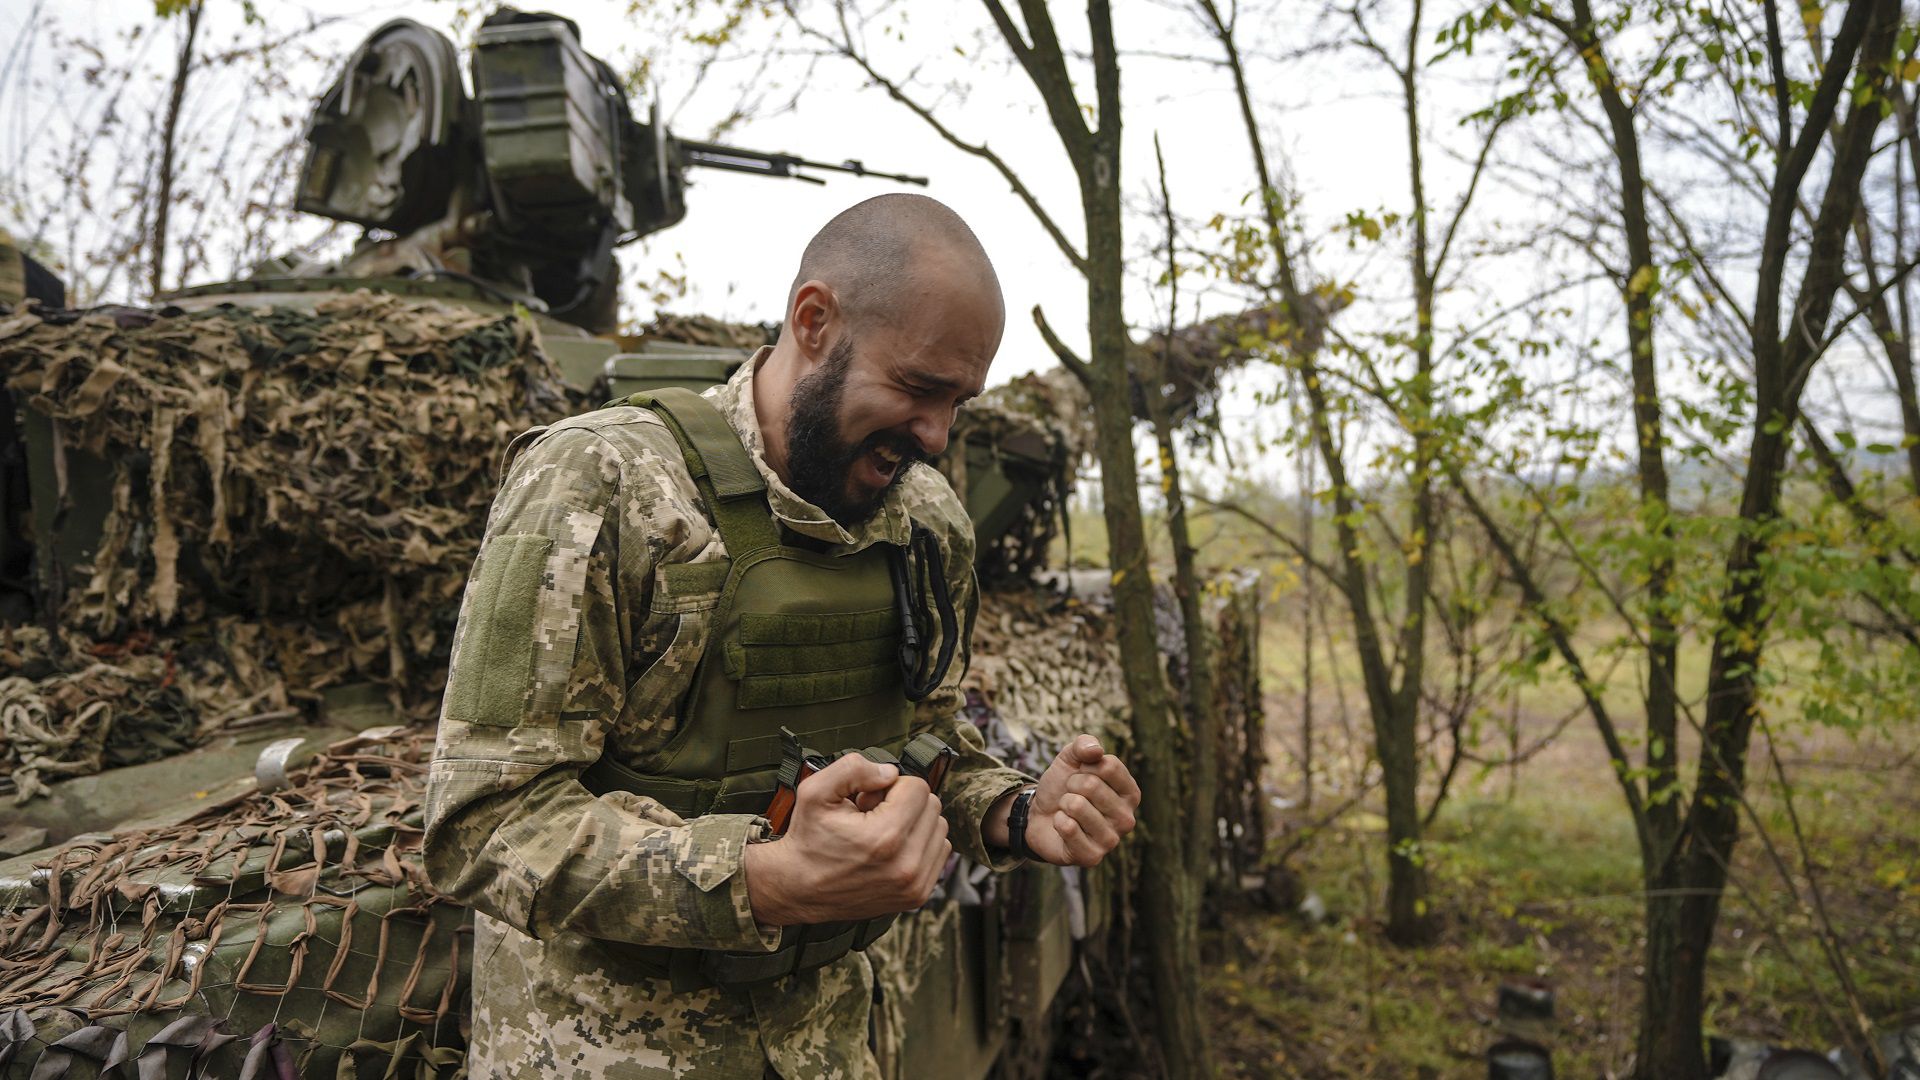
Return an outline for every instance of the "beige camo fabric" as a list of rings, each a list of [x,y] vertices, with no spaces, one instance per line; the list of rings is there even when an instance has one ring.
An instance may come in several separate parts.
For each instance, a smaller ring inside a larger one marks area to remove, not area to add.
[[[619,791],[595,797],[576,778],[605,752],[642,771],[677,729],[675,711],[705,647],[717,593],[656,603],[655,576],[661,565],[725,557],[672,435],[651,412],[620,406],[529,431],[514,442],[462,606],[428,792],[425,860],[434,884],[477,910],[471,1075],[577,1078],[762,1077],[770,1066],[786,1078],[878,1075],[866,1042],[873,975],[863,955],[751,990],[672,992],[665,981],[627,975],[598,941],[748,950],[774,948],[778,931],[752,919],[742,861],[744,845],[764,835],[765,821],[749,815],[711,815],[687,822],[650,799]],[[940,536],[957,606],[970,613],[974,603],[972,528],[957,497],[932,468],[915,467],[871,523],[849,532],[793,493],[764,464],[751,383],[765,349],[728,384],[708,392],[744,440],[769,485],[769,502],[785,525],[847,554],[879,541],[904,542],[912,516]],[[1027,779],[986,756],[979,732],[959,716],[961,662],[919,707],[918,728],[938,734],[961,753],[947,786],[947,815],[956,849],[980,862],[992,862],[979,833],[988,806]]]

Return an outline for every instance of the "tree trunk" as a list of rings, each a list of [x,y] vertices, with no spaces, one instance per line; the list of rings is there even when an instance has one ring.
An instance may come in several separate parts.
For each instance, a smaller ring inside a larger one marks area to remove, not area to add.
[[[1203,617],[1200,586],[1184,497],[1179,454],[1165,396],[1168,374],[1167,358],[1178,316],[1178,267],[1176,255],[1176,229],[1159,141],[1156,135],[1155,148],[1166,230],[1169,297],[1166,330],[1159,353],[1144,357],[1143,391],[1157,443],[1168,534],[1175,568],[1174,587],[1181,618],[1186,655],[1185,696],[1191,760],[1188,791],[1187,865],[1203,896],[1217,864],[1220,731],[1215,710],[1215,670],[1212,641]]]
[[[1301,808],[1303,812],[1311,809],[1314,796],[1314,701],[1313,633],[1316,616],[1316,590],[1311,567],[1302,567],[1302,583],[1304,594],[1301,712],[1302,733],[1301,737],[1303,785]],[[1301,540],[1309,560],[1315,555],[1313,496],[1313,457],[1303,452],[1299,456],[1301,519]]]
[[[1166,1074],[1176,1080],[1212,1076],[1206,1032],[1201,1022],[1198,935],[1200,888],[1187,867],[1182,776],[1166,681],[1155,635],[1154,599],[1138,485],[1123,284],[1125,251],[1119,187],[1121,124],[1118,108],[1118,71],[1106,6],[1097,0],[1088,7],[1098,52],[1102,53],[1100,125],[1080,149],[1087,157],[1076,163],[1085,228],[1090,356],[1089,373],[1120,650],[1135,738],[1135,759],[1143,796],[1138,821],[1144,833],[1141,910],[1150,934],[1151,970]],[[1028,11],[1030,33],[1045,11]]]
[[[1409,156],[1413,244],[1409,262],[1415,298],[1416,334],[1413,343],[1415,375],[1408,388],[1408,410],[1414,451],[1410,478],[1412,515],[1405,542],[1404,605],[1399,640],[1401,676],[1388,709],[1390,724],[1378,732],[1379,752],[1385,782],[1390,853],[1389,938],[1400,944],[1423,944],[1432,937],[1421,843],[1423,820],[1418,797],[1420,766],[1418,724],[1425,673],[1426,619],[1432,562],[1427,558],[1436,528],[1434,505],[1433,350],[1434,284],[1429,249],[1428,205],[1424,185],[1417,77],[1423,4],[1415,2],[1408,26],[1402,83]]]
[[[1663,897],[1672,917],[1659,986],[1648,966],[1637,1074],[1650,1080],[1688,1080],[1706,1075],[1700,1063],[1702,1004],[1706,962],[1737,841],[1748,748],[1759,703],[1757,674],[1763,659],[1770,585],[1765,566],[1769,534],[1779,515],[1781,490],[1804,388],[1821,353],[1835,294],[1843,284],[1846,238],[1860,206],[1862,178],[1872,151],[1901,11],[1897,0],[1853,0],[1835,42],[1816,99],[1837,100],[1859,45],[1857,71],[1870,74],[1872,92],[1850,100],[1847,120],[1835,139],[1830,171],[1784,334],[1778,306],[1787,265],[1787,223],[1804,169],[1826,133],[1824,118],[1810,117],[1778,175],[1763,253],[1753,338],[1755,382],[1754,422],[1739,514],[1741,529],[1727,552],[1718,624],[1709,661],[1699,760],[1680,844],[1661,860],[1659,879],[1650,883],[1650,911]],[[1803,171],[1789,175],[1785,163],[1795,163]]]
[[[1657,880],[1649,879],[1645,903],[1646,946],[1643,961],[1643,1003],[1635,1068],[1637,1076],[1667,1080],[1706,1080],[1707,1064],[1702,1037],[1706,945],[1697,941],[1697,930],[1688,933],[1688,923],[1699,916],[1686,910],[1688,897],[1673,894],[1680,887],[1676,876],[1668,872]],[[1707,920],[1707,937],[1711,937],[1711,919]]]
[[[1122,237],[1117,184],[1110,180],[1105,189],[1084,191],[1089,262],[1088,289],[1092,397],[1120,649],[1136,741],[1134,763],[1144,793],[1138,819],[1143,832],[1142,915],[1150,933],[1151,969],[1167,1075],[1178,1078],[1212,1076],[1199,1012],[1198,943],[1199,886],[1186,867],[1180,764],[1162,662],[1154,635],[1154,606],[1134,452],[1127,336],[1122,305]]]
[[[1900,323],[1890,339],[1883,334],[1883,340],[1898,341],[1898,350],[1889,349],[1888,356],[1895,380],[1901,413],[1910,484],[1916,494],[1920,494],[1920,391],[1916,391],[1910,335],[1913,324],[1905,277],[1894,284]],[[1897,267],[1904,257],[1903,247],[1906,235],[1905,208],[1908,190],[1920,183],[1920,120],[1916,119],[1915,103],[1901,83],[1894,83],[1890,95],[1895,105],[1900,137],[1909,155],[1903,162],[1896,156],[1894,262]]]
[[[1307,398],[1310,440],[1328,471],[1340,573],[1334,584],[1345,599],[1351,615],[1387,798],[1389,882],[1387,937],[1399,945],[1421,944],[1431,939],[1424,861],[1420,851],[1420,813],[1417,796],[1418,756],[1416,723],[1419,697],[1417,660],[1408,659],[1413,676],[1396,692],[1374,616],[1355,522],[1360,515],[1342,451],[1330,428],[1331,406],[1318,361],[1318,352],[1325,333],[1325,313],[1317,298],[1307,293],[1297,275],[1280,218],[1279,197],[1268,168],[1233,27],[1212,0],[1198,1],[1224,51],[1261,188],[1261,202],[1280,287],[1292,324],[1287,345],[1299,365],[1301,386]],[[1415,617],[1402,626],[1402,642],[1424,639],[1424,585],[1420,594],[1409,598],[1409,610]]]
[[[194,0],[185,10],[186,24],[163,124],[155,194],[155,213],[151,245],[150,290],[157,297],[164,289],[163,282],[173,190],[178,124],[193,60],[193,52],[203,8],[201,0]]]

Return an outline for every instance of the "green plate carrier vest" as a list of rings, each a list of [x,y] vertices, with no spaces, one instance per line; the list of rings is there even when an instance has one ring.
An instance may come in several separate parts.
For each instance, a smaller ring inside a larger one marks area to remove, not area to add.
[[[738,436],[715,406],[689,389],[673,387],[638,393],[609,404],[650,408],[672,432],[727,551],[727,561],[662,566],[659,587],[675,592],[709,590],[720,573],[725,575],[706,646],[680,711],[681,727],[642,773],[605,756],[580,777],[595,794],[617,789],[648,796],[687,819],[710,813],[763,813],[776,789],[789,729],[803,745],[830,751],[857,747],[880,761],[929,754],[944,746],[929,736],[909,739],[915,706],[907,699],[898,652],[899,629],[885,543],[849,555],[833,556],[785,544],[766,498],[766,485]],[[675,991],[757,982],[820,966],[878,940],[895,917],[787,928],[773,952],[738,952],[606,943],[643,973],[672,979]]]

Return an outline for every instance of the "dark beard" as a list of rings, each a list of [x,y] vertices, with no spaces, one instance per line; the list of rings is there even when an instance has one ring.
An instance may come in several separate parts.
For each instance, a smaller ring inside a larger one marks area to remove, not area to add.
[[[787,433],[787,462],[790,486],[796,494],[816,506],[843,527],[854,528],[872,519],[912,466],[927,459],[912,442],[878,432],[852,446],[842,440],[841,407],[845,381],[855,349],[850,337],[844,336],[834,346],[819,369],[800,380],[792,393]],[[854,498],[848,492],[852,467],[859,458],[883,445],[893,450],[903,458],[886,487],[866,498]]]

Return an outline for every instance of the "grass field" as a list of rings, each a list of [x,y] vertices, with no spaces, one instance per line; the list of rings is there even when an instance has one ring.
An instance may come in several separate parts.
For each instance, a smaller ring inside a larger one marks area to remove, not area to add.
[[[1535,979],[1556,992],[1556,1017],[1539,1035],[1554,1051],[1556,1076],[1576,1078],[1624,1077],[1631,1064],[1639,1010],[1642,918],[1638,857],[1622,795],[1575,687],[1551,674],[1498,706],[1523,744],[1552,735],[1544,748],[1517,768],[1463,769],[1426,839],[1439,941],[1428,949],[1396,950],[1381,935],[1386,855],[1379,792],[1353,798],[1369,767],[1371,737],[1346,615],[1324,596],[1312,642],[1316,658],[1315,803],[1281,809],[1273,847],[1331,915],[1319,924],[1295,914],[1228,914],[1206,940],[1207,1004],[1223,1074],[1250,1077],[1484,1077],[1484,1051],[1499,1035],[1494,1002],[1501,982]],[[1838,1044],[1846,1006],[1802,899],[1817,882],[1866,1013],[1882,1029],[1920,1022],[1920,754],[1896,727],[1851,736],[1827,730],[1785,737],[1779,748],[1812,861],[1804,864],[1764,743],[1749,764],[1753,808],[1793,882],[1790,888],[1750,821],[1745,821],[1709,973],[1708,1032],[1822,1050]],[[1256,568],[1266,573],[1262,650],[1272,793],[1297,805],[1302,793],[1300,692],[1306,643],[1298,567],[1243,522],[1215,516],[1195,525],[1204,561],[1213,568]],[[1638,728],[1638,674],[1629,661],[1611,669],[1606,700],[1624,727]],[[1106,537],[1097,513],[1075,513],[1072,556],[1078,566],[1104,563]],[[1682,696],[1698,698],[1705,647],[1691,639],[1681,648]],[[1809,646],[1788,644],[1772,656],[1781,671],[1797,667]],[[1612,632],[1603,624],[1582,630],[1582,646],[1598,646]],[[1772,711],[1784,719],[1794,707],[1790,679]],[[1488,732],[1487,755],[1500,756],[1506,735]]]
[[[1630,1064],[1637,1021],[1641,915],[1637,855],[1624,805],[1592,726],[1580,717],[1519,770],[1502,769],[1457,783],[1429,834],[1428,855],[1441,938],[1433,947],[1403,952],[1386,944],[1378,929],[1386,864],[1376,792],[1302,840],[1283,831],[1275,846],[1298,846],[1289,863],[1333,915],[1324,925],[1289,915],[1235,915],[1211,938],[1207,978],[1212,1011],[1221,1021],[1221,1062],[1230,1076],[1425,1077],[1484,1075],[1481,1054],[1496,1037],[1495,992],[1503,981],[1538,979],[1557,993],[1556,1019],[1544,1033],[1560,1077],[1619,1077]],[[1827,734],[1781,746],[1817,879],[1868,1014],[1879,1025],[1920,1022],[1920,757],[1908,748]],[[1743,835],[1710,972],[1709,1028],[1715,1033],[1825,1049],[1839,1040],[1835,1021],[1820,1003],[1846,1008],[1811,926],[1749,823]],[[1290,827],[1312,825],[1354,791],[1371,737],[1351,672],[1344,672],[1348,717],[1341,723],[1331,674],[1323,658],[1317,714],[1318,804],[1282,813]],[[1298,604],[1269,604],[1265,643],[1273,789],[1298,798],[1299,772]],[[1752,792],[1756,811],[1804,897],[1808,883],[1783,802],[1760,747],[1750,774],[1770,777]],[[1519,703],[1523,739],[1543,733],[1563,713],[1563,695],[1545,686]]]

